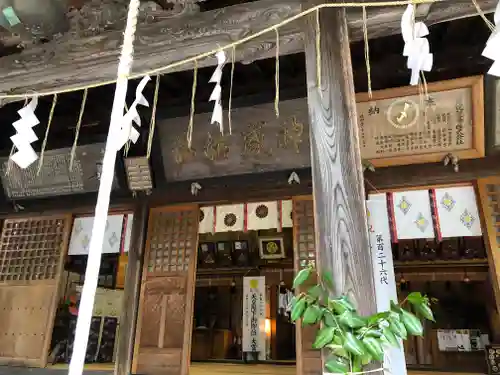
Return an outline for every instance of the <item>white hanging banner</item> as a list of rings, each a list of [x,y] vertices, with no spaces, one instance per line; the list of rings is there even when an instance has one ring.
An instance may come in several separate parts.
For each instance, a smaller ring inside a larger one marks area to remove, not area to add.
[[[31,145],[31,144],[39,139],[32,128],[40,123],[35,114],[35,110],[38,103],[38,97],[33,97],[29,104],[19,110],[18,113],[21,118],[12,124],[16,131],[16,134],[10,137],[17,151],[9,158],[22,169],[26,168],[38,159],[38,156]]]
[[[91,240],[94,217],[80,217],[74,219],[71,237],[68,252],[69,255],[88,255],[89,251],[90,240]],[[102,254],[116,253],[120,253],[124,215],[109,215],[107,219],[102,250]]]
[[[243,277],[243,315],[242,338],[242,348],[243,352],[259,352],[259,360],[266,360],[266,344],[265,321],[266,285],[264,276],[258,276],[256,277]]]
[[[377,310],[379,312],[390,310],[390,301],[398,302],[392,252],[387,200],[385,194],[377,194],[375,195],[370,195],[370,200],[367,201],[367,210],[370,245],[370,249],[372,260]],[[384,362],[384,368],[388,370],[383,373],[404,375],[407,374],[405,356],[402,344],[400,348],[391,348],[385,351]]]
[[[235,204],[233,205],[224,205],[216,207],[215,226],[215,232],[244,231],[245,227],[244,225],[245,221],[244,204]]]
[[[123,246],[122,248],[125,253],[129,251],[130,247],[132,233],[133,221],[134,215],[132,214],[127,214],[127,221],[125,229],[124,241]]]
[[[283,200],[285,201],[281,201],[281,218],[280,216],[281,223],[281,227],[284,228],[288,228],[293,227],[293,220],[292,216],[293,210],[293,204],[292,200]]]
[[[435,189],[433,192],[435,195],[435,202],[437,209],[439,228],[440,233],[442,238],[457,237],[482,236],[482,232],[481,227],[475,192],[473,186],[462,186],[458,187],[452,187]]]
[[[278,228],[279,223],[278,216],[278,201],[268,201],[270,202],[250,203],[247,204],[247,230],[257,230],[274,229]]]
[[[392,193],[393,199],[393,207],[397,239],[410,239],[433,238],[435,237],[430,198],[428,190],[414,190],[416,191],[396,192]]]
[[[212,206],[208,207],[201,207],[200,210],[199,233],[213,233],[214,231],[214,225],[215,221],[214,212],[214,208],[215,207]]]

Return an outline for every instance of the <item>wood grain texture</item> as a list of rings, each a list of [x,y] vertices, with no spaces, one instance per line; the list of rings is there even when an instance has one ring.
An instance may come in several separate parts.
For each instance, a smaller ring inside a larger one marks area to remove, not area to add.
[[[315,16],[308,17],[305,27],[305,46],[310,124],[311,153],[315,207],[316,240],[319,268],[332,271],[337,294],[347,294],[363,314],[373,313],[376,309],[371,261],[368,242],[364,192],[357,132],[355,95],[353,85],[349,44],[345,11],[333,9],[321,11],[320,23],[321,35],[321,90],[317,86],[317,66],[315,42],[316,28]]]
[[[147,205],[143,202],[139,202],[134,210],[134,219],[132,224],[131,245],[128,254],[128,259],[125,279],[122,314],[120,318],[120,327],[117,342],[117,348],[115,366],[115,375],[126,375],[130,374],[134,344],[137,315],[139,300],[143,253],[148,213]]]
[[[500,151],[500,79],[487,75],[485,78],[485,129],[486,151],[487,155],[496,154]]]
[[[297,0],[262,0],[177,18],[164,20],[150,25],[139,25],[137,33],[133,72],[140,72],[157,68],[161,66],[209,51],[221,45],[237,40],[251,33],[258,31],[300,12],[302,8],[301,2]],[[71,39],[64,41],[52,41],[0,59],[0,93],[23,93],[30,90],[41,91],[56,87],[61,88],[69,88],[97,82],[115,79],[117,62],[123,33],[117,30],[100,33],[91,37]],[[476,15],[476,10],[470,1],[461,0],[457,1],[443,1],[417,12],[428,26],[433,24]],[[372,38],[400,33],[400,19],[405,7],[382,7],[368,10],[368,36]],[[274,56],[275,40],[275,33],[269,33],[248,43],[244,47],[235,49],[237,61],[249,62]],[[280,54],[298,53],[303,51],[303,36],[299,20],[280,29]],[[360,9],[351,9],[347,14],[352,40],[362,40],[362,15]],[[493,12],[496,4],[493,0],[477,0],[485,13]],[[215,59],[211,58],[199,62],[199,66],[216,65]],[[192,65],[183,65],[176,70],[192,69]]]

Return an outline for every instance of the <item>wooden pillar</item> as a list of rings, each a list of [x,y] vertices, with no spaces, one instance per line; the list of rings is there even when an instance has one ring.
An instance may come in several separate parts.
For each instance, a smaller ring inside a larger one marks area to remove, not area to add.
[[[137,314],[139,302],[144,245],[148,214],[148,208],[146,202],[141,202],[135,207],[131,239],[131,245],[129,249],[128,260],[124,289],[123,308],[119,328],[119,333],[117,343],[117,352],[115,362],[115,375],[129,375],[131,368],[135,337]]]
[[[307,18],[304,31],[307,78],[313,184],[317,253],[319,268],[332,271],[337,294],[347,294],[363,314],[375,313],[376,309],[374,287],[367,229],[364,188],[363,184],[356,118],[356,107],[345,9],[339,8],[325,8],[320,11],[320,50],[321,86],[317,86],[316,23],[316,12]],[[319,4],[315,0],[307,3],[306,8]]]

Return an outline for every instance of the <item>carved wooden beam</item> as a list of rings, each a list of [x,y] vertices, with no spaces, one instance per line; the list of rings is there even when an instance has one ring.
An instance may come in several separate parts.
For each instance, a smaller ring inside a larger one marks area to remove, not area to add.
[[[138,73],[153,69],[212,50],[270,26],[299,13],[303,8],[299,0],[260,0],[190,16],[166,20],[138,27],[133,72]],[[61,89],[74,88],[98,82],[106,82],[115,78],[122,35],[122,31],[108,31],[92,37],[62,41],[54,41],[35,47],[27,49],[21,53],[0,58],[0,94],[22,94],[32,90],[41,92],[56,88]],[[438,2],[419,10],[417,16],[425,19],[427,25],[475,15],[476,10],[470,0]],[[372,38],[399,33],[400,18],[405,7],[385,7],[368,9],[368,36]],[[236,49],[236,60],[245,62],[272,57],[275,52],[275,34],[271,32]],[[280,29],[280,54],[303,52],[301,21],[296,21]],[[362,18],[360,9],[348,10],[348,24],[352,40],[362,40]],[[477,0],[484,12],[491,13],[496,5],[493,0]],[[215,59],[209,58],[199,62],[199,66],[215,65]],[[175,69],[182,70],[193,69],[188,63]]]

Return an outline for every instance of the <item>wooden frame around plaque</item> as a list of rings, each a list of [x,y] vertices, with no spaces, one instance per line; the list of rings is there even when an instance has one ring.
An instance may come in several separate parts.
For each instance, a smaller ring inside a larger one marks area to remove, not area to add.
[[[270,260],[283,259],[286,257],[285,252],[283,238],[281,237],[259,237],[259,255],[262,260]]]
[[[418,86],[413,86],[375,91],[370,99],[368,93],[356,94],[358,124],[361,153],[362,159],[369,160],[376,167],[440,162],[449,153],[461,159],[481,158],[485,156],[484,133],[484,97],[482,76],[469,77],[427,84],[427,97],[423,92],[420,96]],[[435,144],[433,136],[439,134],[443,136]],[[423,112],[422,105],[427,110]]]

